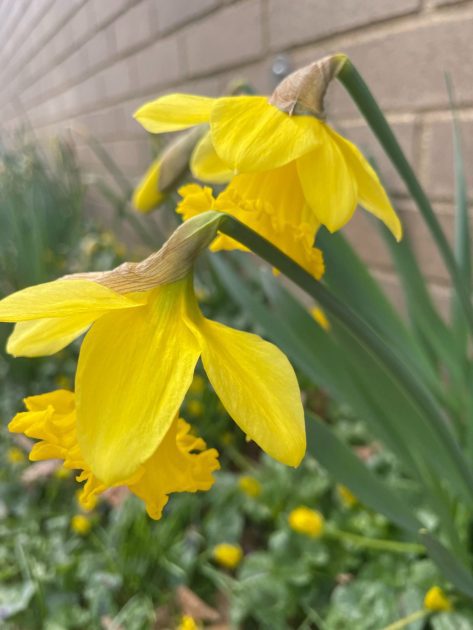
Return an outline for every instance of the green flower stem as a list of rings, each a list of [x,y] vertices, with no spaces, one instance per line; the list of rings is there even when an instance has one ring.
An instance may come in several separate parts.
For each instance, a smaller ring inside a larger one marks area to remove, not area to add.
[[[426,554],[426,548],[422,545],[415,543],[407,543],[396,541],[381,539],[377,539],[366,537],[348,532],[342,531],[334,528],[326,531],[325,536],[348,544],[363,548],[381,551],[388,551],[398,553]]]
[[[442,411],[438,407],[436,402],[412,369],[402,361],[393,349],[347,304],[343,303],[322,284],[315,279],[294,261],[257,233],[229,215],[224,215],[219,226],[219,231],[237,240],[283,273],[299,287],[321,304],[324,309],[338,320],[345,330],[366,347],[377,361],[390,373],[410,396],[416,405],[430,421],[430,428],[435,431],[444,449],[448,452],[452,467],[459,482],[458,488],[469,504],[473,497],[473,474],[464,461],[463,454],[453,436]]]
[[[470,289],[457,264],[453,253],[426,194],[416,176],[385,117],[365,82],[351,61],[347,58],[337,77],[354,101],[406,185],[412,197],[416,203],[436,243],[444,261],[463,307],[470,331],[473,335],[473,308],[470,297]]]
[[[406,627],[410,624],[421,619],[422,619],[431,614],[431,611],[425,609],[421,609],[414,612],[383,628],[382,630],[401,630]]]

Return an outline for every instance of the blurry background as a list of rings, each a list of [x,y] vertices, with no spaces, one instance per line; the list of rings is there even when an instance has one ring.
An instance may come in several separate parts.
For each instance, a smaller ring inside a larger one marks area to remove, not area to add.
[[[46,138],[73,128],[82,166],[95,174],[104,168],[76,131],[85,127],[99,140],[132,180],[142,173],[150,158],[149,139],[131,115],[141,103],[167,91],[186,91],[218,96],[232,78],[239,76],[251,81],[260,92],[268,93],[274,86],[278,69],[277,55],[284,54],[292,69],[333,51],[342,51],[351,56],[379,100],[419,176],[428,189],[445,229],[451,234],[453,184],[450,118],[444,72],[452,76],[462,124],[466,164],[472,164],[473,152],[473,1],[441,0],[299,0],[292,2],[277,0],[0,0],[0,126],[11,130],[29,120],[39,137]],[[328,104],[329,117],[367,152],[379,159],[379,166],[414,239],[421,264],[428,278],[435,299],[445,313],[448,293],[445,270],[414,207],[404,200],[404,189],[339,86],[330,88]],[[348,231],[396,304],[401,304],[401,294],[384,249],[359,212]],[[466,169],[470,184],[473,179],[472,168]]]

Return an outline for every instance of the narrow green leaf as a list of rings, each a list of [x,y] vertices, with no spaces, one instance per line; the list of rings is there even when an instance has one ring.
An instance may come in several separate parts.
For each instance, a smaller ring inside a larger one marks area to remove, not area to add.
[[[356,104],[407,187],[418,207],[437,245],[452,279],[452,283],[455,287],[471,332],[473,332],[473,308],[469,288],[462,275],[449,244],[427,196],[399,144],[392,130],[379,106],[362,77],[348,58],[337,76]]]
[[[454,436],[443,411],[418,376],[415,370],[399,356],[395,348],[385,342],[374,329],[346,304],[341,301],[295,262],[258,234],[229,215],[225,215],[220,225],[220,231],[237,240],[261,256],[273,266],[279,269],[302,289],[316,300],[326,310],[328,315],[333,316],[350,335],[366,348],[372,357],[389,372],[427,421],[431,432],[435,432],[438,438],[442,443],[449,460],[449,471],[457,480],[456,491],[469,502],[473,496],[473,472],[465,460],[462,452]]]
[[[410,509],[392,489],[374,475],[360,460],[346,444],[340,440],[325,422],[311,414],[306,414],[306,425],[308,445],[308,451],[339,482],[345,485],[359,498],[362,503],[383,514],[389,519],[400,527],[417,535],[420,525]]]
[[[454,161],[455,201],[455,233],[454,250],[456,262],[471,292],[471,257],[470,232],[468,206],[468,194],[464,166],[460,127],[455,107],[455,100],[450,76],[446,74],[446,81],[452,116],[452,126]],[[457,294],[453,291],[452,300],[452,320],[457,346],[460,353],[464,353],[467,345],[468,335],[467,323]]]
[[[471,571],[448,551],[445,546],[432,536],[427,530],[423,529],[420,533],[421,542],[425,545],[429,554],[432,559],[439,567],[445,576],[459,591],[472,598],[473,598],[473,575]]]

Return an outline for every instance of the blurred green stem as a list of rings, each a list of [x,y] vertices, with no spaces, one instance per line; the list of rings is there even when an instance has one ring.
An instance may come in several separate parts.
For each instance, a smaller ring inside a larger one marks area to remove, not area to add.
[[[342,531],[334,528],[326,531],[326,537],[345,543],[359,547],[381,551],[388,551],[398,553],[426,554],[426,548],[422,545],[414,543],[407,543],[382,539],[375,539],[366,537],[348,532]]]
[[[337,77],[353,99],[407,187],[412,197],[416,203],[436,243],[453,282],[462,305],[471,332],[473,335],[473,309],[470,298],[470,289],[461,273],[449,244],[426,194],[416,176],[385,117],[364,80],[351,61],[347,59]]]

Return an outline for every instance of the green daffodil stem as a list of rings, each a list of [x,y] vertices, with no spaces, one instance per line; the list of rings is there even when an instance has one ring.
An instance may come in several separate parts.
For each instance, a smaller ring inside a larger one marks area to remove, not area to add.
[[[416,176],[385,117],[364,80],[351,61],[347,58],[337,77],[353,99],[407,187],[412,197],[416,203],[436,243],[448,270],[461,302],[471,331],[473,334],[473,308],[470,297],[470,289],[455,260],[453,253],[427,196]]]
[[[452,470],[455,474],[458,490],[468,502],[473,498],[473,476],[466,464],[462,453],[449,428],[443,413],[430,393],[415,373],[379,335],[370,325],[366,322],[348,305],[342,302],[321,283],[314,278],[289,257],[257,233],[229,215],[224,215],[219,224],[219,231],[237,240],[283,273],[297,285],[317,301],[328,313],[334,317],[345,330],[367,349],[383,370],[387,370],[419,409],[423,417],[430,419],[426,430],[434,430],[442,447],[448,454]]]
[[[407,543],[396,541],[370,538],[336,529],[330,529],[325,532],[325,536],[332,539],[358,547],[381,551],[389,551],[395,553],[399,553],[426,554],[426,550],[424,546],[416,543]]]

